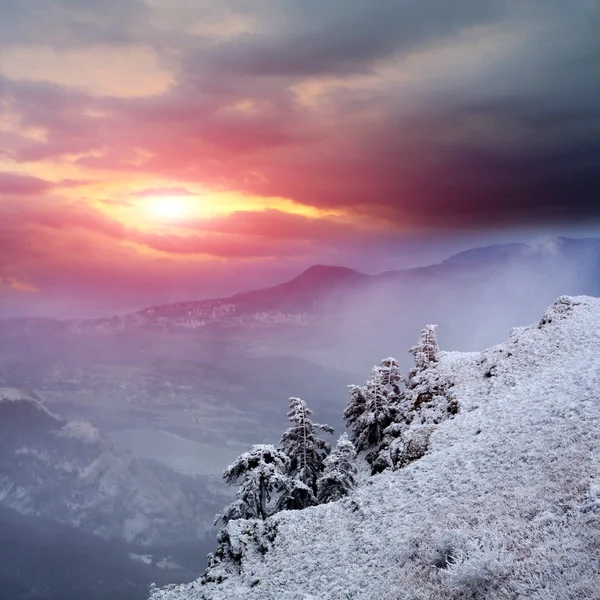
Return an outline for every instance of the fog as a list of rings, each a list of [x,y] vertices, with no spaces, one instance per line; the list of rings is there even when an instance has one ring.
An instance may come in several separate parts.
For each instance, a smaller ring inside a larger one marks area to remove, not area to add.
[[[179,305],[130,317],[77,322],[21,319],[0,320],[0,388],[10,388],[0,399],[0,508],[24,546],[1,575],[0,586],[15,590],[13,598],[80,598],[71,591],[102,577],[115,583],[109,597],[142,598],[150,581],[182,581],[196,576],[205,568],[207,552],[214,544],[213,516],[233,494],[220,483],[220,473],[235,457],[255,443],[277,443],[286,425],[287,398],[300,395],[314,410],[316,420],[329,423],[341,432],[348,384],[362,384],[374,364],[391,355],[398,359],[405,372],[410,366],[409,350],[425,323],[436,323],[441,350],[476,351],[506,340],[511,328],[535,323],[558,295],[600,294],[600,240],[557,240],[528,246],[516,244],[466,252],[434,266],[362,277],[350,272],[311,271],[282,286],[232,299],[216,310]],[[73,588],[64,565],[72,562],[70,545],[84,544],[94,569],[82,562]],[[24,558],[34,547],[52,559],[57,568],[34,573]],[[61,543],[63,527],[74,542]],[[33,515],[48,526],[31,527]],[[127,581],[135,581],[135,589],[127,591]]]
[[[600,291],[600,242],[595,240],[559,241],[554,240],[532,245],[493,246],[489,251],[480,250],[472,254],[468,252],[434,266],[389,274],[337,301],[338,320],[333,328],[319,333],[319,343],[313,340],[313,346],[322,348],[309,350],[305,355],[324,365],[343,369],[359,379],[366,377],[371,364],[388,356],[394,356],[406,370],[412,360],[407,350],[416,342],[420,329],[427,323],[438,324],[438,341],[444,351],[477,351],[505,341],[512,327],[525,326],[539,320],[546,307],[561,295],[598,295]]]

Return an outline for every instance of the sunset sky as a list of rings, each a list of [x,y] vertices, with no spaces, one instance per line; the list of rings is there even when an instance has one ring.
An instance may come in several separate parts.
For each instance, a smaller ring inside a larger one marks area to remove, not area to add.
[[[429,262],[469,246],[555,234],[594,235],[600,211],[600,2],[596,0],[113,0],[2,0],[0,7],[0,314],[89,315],[175,300],[224,294],[279,281],[315,263],[340,264],[372,272]]]

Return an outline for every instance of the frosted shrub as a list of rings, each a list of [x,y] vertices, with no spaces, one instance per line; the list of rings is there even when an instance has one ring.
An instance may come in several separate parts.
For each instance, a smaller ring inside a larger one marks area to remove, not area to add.
[[[514,597],[514,592],[507,583],[513,564],[513,556],[506,548],[499,533],[487,530],[475,531],[466,524],[461,528],[437,530],[424,539],[415,540],[403,558],[400,576],[402,584],[390,592],[389,598],[404,598],[412,600],[506,600]],[[398,593],[397,589],[402,589],[403,595]]]
[[[474,537],[467,539],[462,546],[457,548],[450,554],[446,568],[440,570],[440,577],[442,585],[446,587],[449,593],[455,594],[461,598],[469,599],[490,598],[492,593],[499,599],[505,591],[504,580],[508,577],[510,570],[510,561],[501,541],[496,537],[488,538]]]

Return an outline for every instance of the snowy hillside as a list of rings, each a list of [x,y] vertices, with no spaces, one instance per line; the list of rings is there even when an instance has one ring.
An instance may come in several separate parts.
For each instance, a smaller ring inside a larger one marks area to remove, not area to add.
[[[270,600],[378,599],[385,600],[499,599],[565,600],[573,598],[600,598],[600,317],[600,299],[560,297],[537,324],[512,331],[508,342],[477,354],[444,353],[437,367],[453,384],[453,392],[460,409],[455,417],[440,424],[432,434],[427,454],[399,471],[364,477],[361,486],[343,500],[298,511],[283,511],[265,521],[233,521],[227,526],[233,549],[243,557],[221,583],[195,583],[152,592],[152,600]]]
[[[114,445],[89,423],[65,421],[51,412],[33,396],[20,390],[0,389],[0,505],[17,511],[22,514],[41,517],[72,526],[105,538],[140,544],[199,539],[208,529],[203,523],[193,498],[137,460],[133,454]]]

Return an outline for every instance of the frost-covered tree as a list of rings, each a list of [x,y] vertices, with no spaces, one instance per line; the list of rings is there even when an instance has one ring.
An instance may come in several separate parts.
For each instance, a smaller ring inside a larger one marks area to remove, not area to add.
[[[344,414],[345,421],[352,434],[352,439],[357,451],[365,450],[378,446],[382,441],[385,429],[395,421],[397,411],[402,394],[399,386],[402,380],[397,361],[391,357],[382,361],[380,365],[373,367],[369,380],[362,386],[349,386],[350,394],[350,399]]]
[[[422,424],[431,423],[439,423],[450,415],[456,414],[458,407],[456,403],[447,392],[451,385],[447,378],[437,368],[439,361],[440,354],[435,332],[436,325],[427,325],[421,332],[418,344],[409,351],[414,357],[415,363],[406,380],[406,402],[412,415],[411,422],[417,417],[417,422]]]
[[[289,403],[288,418],[293,425],[283,433],[280,442],[280,449],[288,456],[290,461],[288,473],[293,480],[286,497],[282,502],[282,508],[303,508],[313,503],[317,490],[317,480],[323,469],[323,460],[331,450],[330,445],[318,436],[322,432],[333,433],[333,428],[328,425],[313,422],[311,418],[312,412],[301,398],[291,397]]]
[[[415,365],[409,374],[409,378],[416,373],[424,370],[434,363],[437,363],[439,359],[439,348],[435,332],[437,325],[428,324],[421,332],[418,344],[408,351],[414,356]]]
[[[316,495],[312,488],[307,485],[297,477],[290,477],[286,489],[281,495],[277,503],[276,512],[283,510],[300,510],[317,504]]]
[[[436,325],[427,325],[421,332],[418,344],[408,351],[414,356],[414,365],[405,381],[406,387],[395,405],[394,418],[383,430],[380,442],[366,457],[374,474],[389,468],[400,468],[422,456],[427,449],[432,426],[456,414],[458,407],[450,392],[451,383],[438,367],[440,356],[440,352],[435,333]]]
[[[356,450],[353,443],[349,440],[347,434],[343,432],[338,441],[336,447],[324,461],[324,470],[318,482],[317,499],[319,503],[323,503],[337,500],[347,495],[356,485],[356,476],[357,470],[354,461],[356,454]]]
[[[236,519],[259,519],[264,520],[277,510],[277,502],[280,494],[288,492],[290,485],[290,479],[288,475],[290,461],[285,453],[277,449],[272,445],[255,445],[250,452],[246,452],[236,459],[223,473],[223,477],[226,483],[231,484],[237,483],[241,480],[240,486],[236,494],[236,500],[227,507],[222,514],[217,515],[215,522],[221,521],[226,524],[230,521]]]

